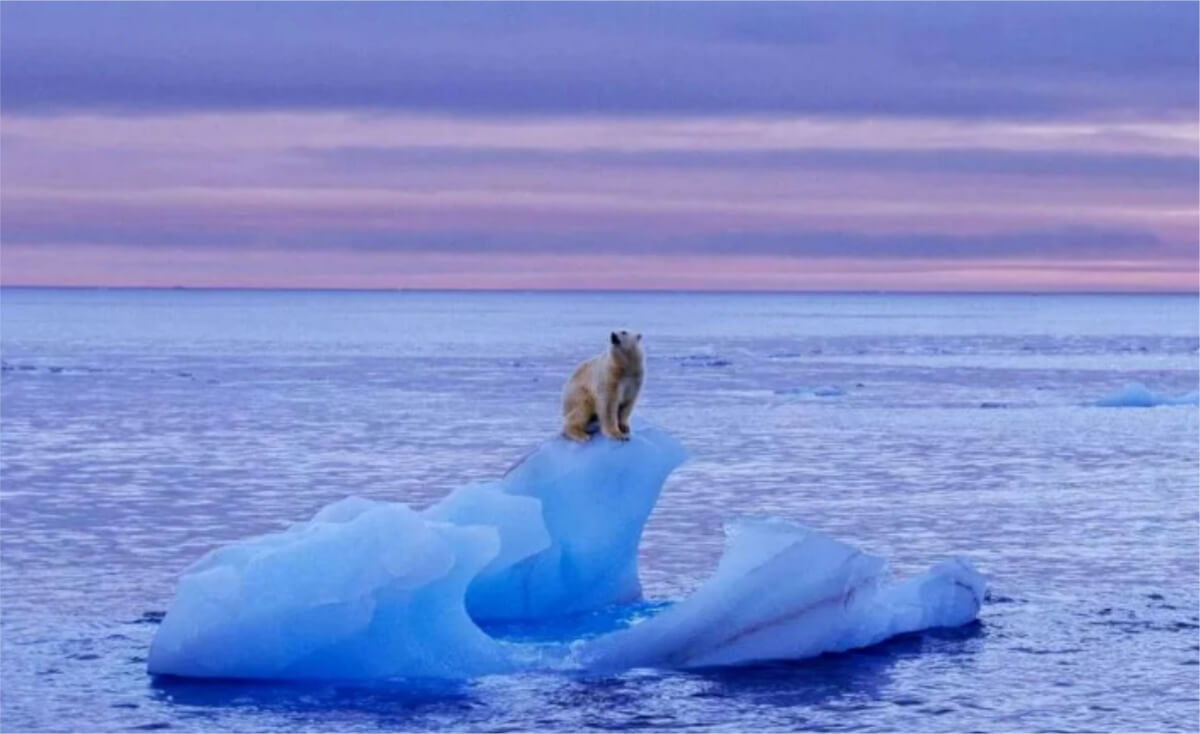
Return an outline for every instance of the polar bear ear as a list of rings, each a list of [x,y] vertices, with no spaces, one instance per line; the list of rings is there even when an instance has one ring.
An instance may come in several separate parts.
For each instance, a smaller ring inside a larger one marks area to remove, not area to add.
[[[636,334],[636,341],[640,343],[640,342],[642,339],[642,335],[643,334],[640,333]]]
[[[610,340],[612,345],[619,345],[620,341],[618,334],[615,331],[610,333]]]

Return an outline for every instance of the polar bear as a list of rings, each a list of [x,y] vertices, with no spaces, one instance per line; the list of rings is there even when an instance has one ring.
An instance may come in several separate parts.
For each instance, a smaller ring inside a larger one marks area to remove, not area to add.
[[[563,398],[564,436],[580,443],[589,439],[588,424],[597,417],[600,429],[607,437],[627,441],[631,435],[629,419],[643,382],[644,368],[644,357],[641,345],[642,335],[623,330],[610,333],[610,345],[605,351],[578,366],[564,388]]]

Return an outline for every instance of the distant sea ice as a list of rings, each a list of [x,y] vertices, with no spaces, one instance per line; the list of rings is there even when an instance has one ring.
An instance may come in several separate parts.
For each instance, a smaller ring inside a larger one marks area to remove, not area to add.
[[[1137,382],[1130,382],[1121,389],[1097,401],[1095,405],[1099,407],[1152,407],[1168,405],[1195,405],[1200,404],[1200,391],[1194,390],[1189,393],[1175,397],[1153,392],[1144,384]]]
[[[802,387],[783,388],[775,390],[775,394],[782,395],[805,396],[828,397],[836,397],[846,395],[845,390],[837,386],[831,385],[826,386],[810,387]]]

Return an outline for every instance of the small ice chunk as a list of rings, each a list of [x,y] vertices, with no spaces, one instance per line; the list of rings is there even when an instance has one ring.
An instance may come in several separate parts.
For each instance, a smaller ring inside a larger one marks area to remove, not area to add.
[[[783,388],[775,390],[775,394],[782,395],[828,397],[836,397],[846,395],[845,390],[835,385],[827,385],[825,386],[809,387],[801,386],[789,388]]]
[[[1130,382],[1121,389],[1097,401],[1095,405],[1099,407],[1154,407],[1162,405],[1195,405],[1200,404],[1200,391],[1194,390],[1184,395],[1172,396],[1153,392],[1145,385],[1139,382]]]
[[[686,367],[724,367],[732,365],[732,361],[728,359],[718,356],[711,348],[694,353],[685,355],[677,358],[679,364]]]
[[[836,386],[821,386],[813,389],[813,394],[819,397],[825,397],[840,396],[845,394],[844,390]]]

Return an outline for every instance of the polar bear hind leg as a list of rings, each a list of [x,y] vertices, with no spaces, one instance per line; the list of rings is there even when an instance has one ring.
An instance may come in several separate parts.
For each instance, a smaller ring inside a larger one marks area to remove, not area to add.
[[[575,400],[564,412],[564,421],[563,434],[568,438],[577,442],[585,442],[591,438],[587,430],[589,422],[595,418],[594,406],[589,398]]]

